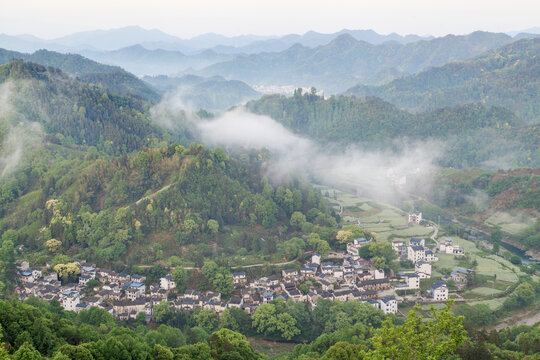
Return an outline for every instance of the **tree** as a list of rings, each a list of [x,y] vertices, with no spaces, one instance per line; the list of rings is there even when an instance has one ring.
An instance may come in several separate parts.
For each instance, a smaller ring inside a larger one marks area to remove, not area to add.
[[[59,278],[61,278],[62,282],[72,282],[76,281],[77,277],[80,273],[80,270],[77,262],[70,262],[72,263],[62,264],[57,264],[54,268],[55,272],[57,272]]]
[[[155,360],[173,360],[174,356],[171,350],[159,344],[155,344],[153,350],[154,355],[153,358]]]
[[[186,232],[186,233],[191,234],[191,235],[199,232],[199,226],[194,220],[190,219],[186,219],[184,222],[184,228]]]
[[[316,250],[323,256],[327,256],[329,253],[331,249],[327,241],[325,240],[321,240],[317,243]]]
[[[281,337],[287,340],[291,340],[295,336],[301,334],[300,330],[296,326],[296,321],[290,314],[286,313],[282,313],[277,316],[276,329],[281,333]]]
[[[308,238],[308,245],[312,247],[312,248],[316,248],[317,245],[321,239],[320,238],[319,234],[313,232],[312,234],[311,232]]]
[[[253,328],[255,328],[257,332],[266,334],[270,334],[277,330],[277,323],[276,310],[274,305],[267,303],[268,304],[263,304],[258,307],[252,317],[252,324]]]
[[[386,269],[387,267],[386,260],[384,257],[376,256],[371,259],[372,266],[376,268],[377,269]]]
[[[491,239],[493,243],[499,243],[502,239],[502,233],[500,229],[495,229],[491,234]]]
[[[187,288],[187,286],[189,278],[188,271],[182,267],[178,266],[174,270],[171,275],[173,279],[176,284],[176,289],[177,289],[179,293],[184,293]]]
[[[152,318],[156,323],[164,323],[171,316],[172,312],[170,305],[167,301],[163,301],[153,307]]]
[[[204,276],[208,281],[212,281],[214,277],[218,270],[218,265],[213,261],[206,261],[201,269],[201,271]]]
[[[51,253],[58,253],[62,244],[61,241],[60,241],[56,239],[51,239],[46,241],[46,245],[48,249]]]
[[[221,329],[210,336],[209,342],[212,348],[212,352],[216,354],[218,360],[234,359],[253,360],[261,359],[262,357],[253,351],[249,342],[247,341],[245,336],[228,329]]]
[[[534,301],[535,297],[535,291],[533,286],[529,283],[522,283],[513,291],[512,296],[516,298],[517,302],[520,307],[524,307],[530,305]]]
[[[41,360],[42,358],[41,354],[29,343],[25,343],[14,353],[13,358],[15,360]]]
[[[353,236],[353,232],[351,231],[345,230],[342,230],[338,231],[336,236],[337,240],[341,243],[347,243]]]
[[[336,343],[328,349],[324,355],[320,360],[360,360],[369,359],[366,355],[366,347],[361,345],[357,345],[342,341]]]
[[[194,319],[197,325],[198,326],[204,329],[210,333],[217,327],[218,319],[217,313],[215,311],[208,309],[203,309],[194,315]]]
[[[219,230],[219,224],[216,220],[210,219],[207,222],[207,226],[211,233],[215,235],[217,235],[217,234]]]
[[[221,294],[228,295],[234,290],[234,279],[232,275],[233,274],[228,273],[218,272],[214,277],[212,281],[213,286],[215,290],[221,293]]]
[[[292,213],[290,220],[290,224],[293,228],[300,229],[301,229],[302,225],[306,222],[306,218],[304,214],[298,211],[296,211]]]
[[[367,354],[369,359],[416,359],[437,360],[453,354],[456,350],[466,339],[466,332],[462,326],[463,316],[455,317],[451,311],[451,302],[443,309],[437,312],[432,306],[431,310],[432,320],[425,321],[417,314],[418,306],[409,312],[407,319],[403,325],[394,325],[389,317],[384,323],[382,328],[378,329],[372,339],[373,349]]]

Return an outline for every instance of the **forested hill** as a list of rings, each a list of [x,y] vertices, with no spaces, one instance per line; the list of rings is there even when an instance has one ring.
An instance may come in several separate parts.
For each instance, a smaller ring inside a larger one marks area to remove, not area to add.
[[[481,165],[495,156],[503,157],[514,156],[510,161],[516,165],[529,166],[537,166],[540,162],[538,127],[527,127],[509,110],[498,107],[488,107],[478,104],[470,104],[440,109],[430,112],[414,114],[400,109],[385,101],[372,97],[361,99],[349,96],[332,97],[326,100],[319,96],[296,91],[295,95],[291,97],[272,95],[247,103],[246,108],[254,113],[268,115],[298,133],[316,139],[323,143],[353,144],[365,147],[384,147],[399,138],[418,141],[434,138],[448,142],[448,147],[453,149],[442,160],[441,165],[456,167],[465,167],[473,165]]]
[[[0,66],[0,81],[13,107],[13,114],[26,121],[40,123],[46,133],[55,137],[57,142],[64,144],[93,145],[106,152],[119,154],[124,151],[128,152],[139,149],[150,142],[155,137],[161,138],[162,131],[151,124],[148,115],[148,103],[140,99],[111,94],[99,88],[74,80],[68,75],[59,70],[17,60]],[[5,124],[1,130],[4,137],[10,126],[16,125],[13,119],[11,125]]]
[[[351,143],[363,141],[370,142],[380,140],[386,140],[400,136],[406,136],[412,138],[434,137],[441,138],[471,130],[483,128],[509,128],[522,125],[522,122],[509,111],[501,108],[493,107],[487,107],[477,104],[472,104],[451,108],[440,109],[433,112],[414,114],[399,109],[395,106],[383,100],[373,97],[362,99],[344,96],[332,97],[327,100],[313,94],[302,94],[297,90],[296,94],[291,97],[272,95],[248,103],[247,107],[250,111],[260,114],[266,114],[279,121],[296,132],[327,142],[337,141]]]
[[[292,213],[299,212],[309,215],[308,219],[318,226],[336,225],[336,220],[329,215],[321,195],[309,186],[296,183],[280,186],[271,186],[263,177],[261,167],[265,160],[260,153],[246,154],[246,163],[229,157],[220,149],[212,151],[195,144],[189,148],[174,144],[167,147],[149,148],[131,155],[112,158],[91,150],[81,155],[63,150],[54,145],[47,145],[36,151],[31,161],[21,165],[17,173],[1,182],[0,191],[0,230],[17,229],[17,245],[24,245],[30,256],[48,255],[44,242],[52,238],[62,241],[63,254],[82,257],[101,264],[118,262],[120,267],[129,264],[151,263],[172,255],[200,264],[208,253],[209,245],[221,238],[218,252],[228,256],[243,248],[246,254],[252,251],[258,255],[275,253],[278,241],[277,230],[284,238]],[[228,226],[235,226],[235,236],[226,235]],[[261,242],[257,232],[263,233],[266,240]]]
[[[213,112],[218,112],[227,110],[233,106],[243,103],[248,100],[258,98],[261,94],[256,91],[244,82],[235,80],[227,80],[219,76],[215,76],[210,78],[206,78],[193,75],[187,75],[180,77],[170,77],[162,75],[153,77],[147,75],[142,79],[147,82],[162,93],[173,91],[182,98],[182,101],[196,109],[203,109]]]
[[[297,44],[284,51],[276,53],[264,53],[238,57],[232,60],[212,65],[202,70],[200,74],[206,76],[219,75],[244,81],[249,84],[286,85],[294,84],[306,87],[315,86],[322,89],[327,93],[341,92],[360,82],[370,81],[374,83],[382,79],[387,79],[388,74],[412,74],[432,66],[444,65],[447,61],[468,59],[511,42],[512,38],[504,34],[476,32],[465,36],[457,36],[451,35],[427,41],[422,41],[406,44],[389,43],[374,45],[354,39],[351,35],[345,34],[339,36],[329,43],[312,49]]]
[[[432,68],[418,74],[398,79],[382,86],[374,87],[359,85],[348,90],[346,94],[352,94],[358,96],[375,96],[380,97],[400,107],[421,111],[473,102],[481,102],[487,105],[503,106],[513,111],[521,118],[529,123],[534,124],[540,123],[540,103],[539,99],[540,89],[540,38],[520,40],[493,51],[486,55],[473,60],[454,62],[438,67]]]
[[[98,86],[111,93],[122,95],[134,95],[152,101],[158,101],[160,97],[156,91],[150,86],[135,76],[119,67],[106,65],[99,63],[76,54],[62,54],[57,52],[45,50],[40,50],[30,54],[0,49],[0,64],[4,64],[9,62],[14,59],[21,59],[30,62],[37,63],[44,66],[57,68],[76,77],[80,81]]]

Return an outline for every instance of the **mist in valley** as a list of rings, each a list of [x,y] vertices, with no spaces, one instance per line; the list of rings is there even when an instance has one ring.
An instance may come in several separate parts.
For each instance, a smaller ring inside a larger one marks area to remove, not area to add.
[[[0,84],[0,178],[9,175],[19,167],[24,156],[41,143],[42,136],[43,132],[40,124],[29,120],[17,110],[14,101],[20,92],[27,85],[23,82],[16,84],[10,81]]]
[[[264,168],[265,174],[272,182],[286,182],[299,176],[324,185],[348,188],[375,199],[387,202],[394,201],[397,196],[402,197],[415,189],[429,190],[436,160],[441,155],[442,143],[434,141],[403,144],[399,152],[391,151],[365,150],[355,146],[337,150],[329,146],[323,146],[308,138],[297,135],[270,117],[251,113],[240,107],[209,119],[202,119],[193,113],[193,109],[179,97],[169,94],[163,101],[152,109],[153,120],[160,125],[174,131],[188,123],[192,126],[199,140],[206,145],[223,147],[230,151],[242,149],[268,150],[273,156]]]

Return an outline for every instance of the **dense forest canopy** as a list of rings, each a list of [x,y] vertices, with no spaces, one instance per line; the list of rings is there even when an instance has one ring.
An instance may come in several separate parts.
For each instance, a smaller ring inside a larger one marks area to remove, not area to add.
[[[96,62],[76,54],[62,54],[57,52],[45,50],[40,50],[30,54],[21,53],[4,49],[0,49],[0,64],[6,64],[13,60],[18,59],[39,64],[48,67],[58,68],[64,72],[72,75],[85,83],[93,84],[107,91],[121,95],[129,95],[136,96],[151,101],[158,101],[160,97],[156,91],[150,86],[133,75],[119,67],[106,65]]]
[[[291,97],[273,95],[265,96],[258,100],[249,102],[246,106],[249,111],[270,116],[295,132],[318,140],[324,144],[333,143],[341,146],[354,145],[364,148],[373,148],[378,149],[393,148],[399,151],[400,146],[396,144],[396,140],[402,139],[405,143],[409,141],[426,141],[430,139],[436,139],[446,143],[447,150],[440,159],[440,164],[444,166],[463,167],[489,165],[490,160],[505,160],[514,166],[538,166],[540,162],[538,127],[528,127],[509,110],[498,107],[489,107],[479,104],[467,104],[414,114],[400,109],[388,102],[372,97],[361,99],[350,96],[331,97],[328,99],[315,95],[315,91],[304,93],[300,89]]]

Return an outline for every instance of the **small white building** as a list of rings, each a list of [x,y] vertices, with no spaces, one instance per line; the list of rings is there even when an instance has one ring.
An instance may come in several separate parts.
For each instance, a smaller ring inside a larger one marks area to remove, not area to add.
[[[381,279],[385,278],[385,274],[384,269],[375,269],[374,272],[374,279]]]
[[[176,287],[176,284],[172,278],[173,277],[169,274],[164,277],[160,278],[160,286],[162,289],[169,290]]]
[[[448,299],[448,289],[446,283],[442,281],[440,281],[431,285],[431,290],[432,298],[437,301],[443,301]]]
[[[237,285],[244,284],[247,280],[245,271],[239,271],[241,272],[236,272],[232,273],[233,277],[234,284]]]
[[[315,252],[314,252],[311,257],[311,263],[314,264],[320,265],[321,263],[322,256],[319,253]]]
[[[347,253],[353,256],[354,257],[358,257],[359,255],[359,248],[370,243],[371,241],[364,238],[355,238],[352,243],[347,243]]]
[[[398,309],[398,304],[396,299],[392,297],[387,297],[385,298],[384,298],[379,301],[380,305],[380,309],[386,314],[392,313],[393,314],[397,313]]]
[[[36,280],[42,277],[42,270],[39,268],[31,268],[30,270],[32,273],[32,277],[33,275],[34,280]]]
[[[422,221],[422,213],[420,212],[412,212],[408,214],[408,223],[417,224],[417,225],[421,223]]]
[[[408,249],[408,259],[415,263],[421,260],[425,260],[425,250],[423,246],[409,246]]]
[[[412,273],[407,275],[407,284],[409,289],[419,289],[420,287],[420,278],[416,273]]]
[[[409,242],[409,246],[420,246],[424,247],[425,245],[425,239],[412,237]]]
[[[76,310],[76,306],[80,303],[80,296],[78,291],[67,291],[62,294],[62,306],[65,310],[70,311],[74,311]]]
[[[298,271],[295,269],[284,269],[286,270],[282,270],[282,277],[288,279],[292,279],[297,277],[298,275]]]
[[[432,250],[428,249],[426,250],[425,251],[425,260],[428,262],[433,262],[438,261],[438,257],[436,257]]]
[[[415,272],[419,275],[420,279],[427,279],[431,277],[432,266],[429,262],[422,260],[421,260],[415,264]]]

